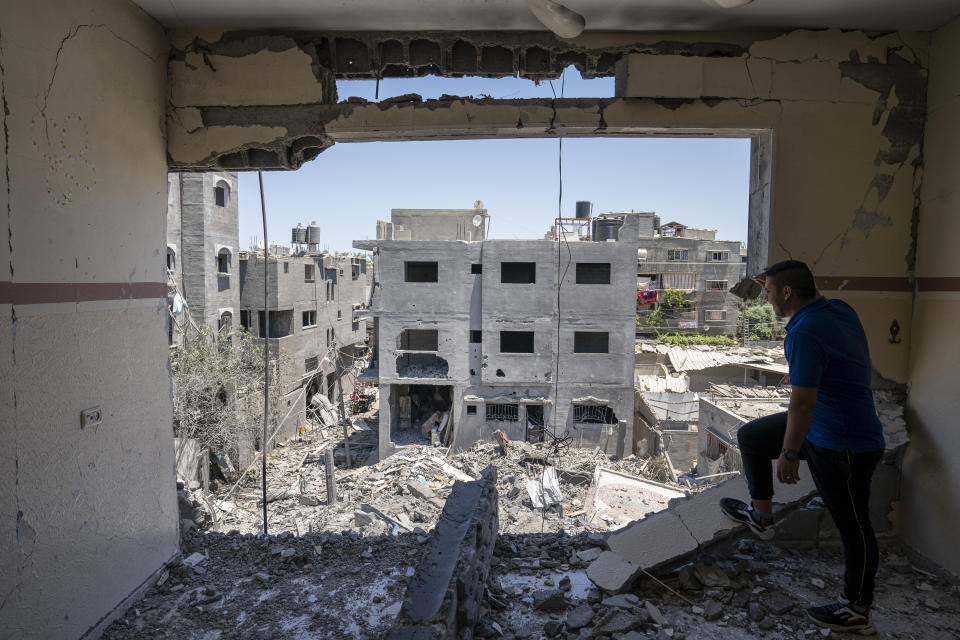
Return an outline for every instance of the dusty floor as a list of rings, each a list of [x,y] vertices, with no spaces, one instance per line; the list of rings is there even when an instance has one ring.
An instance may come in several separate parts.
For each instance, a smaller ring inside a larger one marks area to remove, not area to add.
[[[575,534],[505,534],[498,541],[477,636],[481,638],[608,638],[612,640],[734,640],[752,638],[788,639],[839,636],[816,629],[802,617],[805,606],[830,601],[839,592],[841,557],[833,552],[786,550],[745,537],[659,578],[694,604],[687,604],[650,579],[640,580],[632,593],[602,597],[586,577],[585,567],[604,545],[604,533]],[[350,533],[269,536],[191,532],[185,539],[183,558],[167,568],[158,585],[107,630],[103,639],[150,638],[213,640],[233,638],[350,639],[380,638],[386,633],[399,609],[408,579],[426,546],[423,534],[364,536]],[[960,593],[947,579],[911,566],[900,554],[884,552],[874,615],[881,639],[945,640],[960,637]]]

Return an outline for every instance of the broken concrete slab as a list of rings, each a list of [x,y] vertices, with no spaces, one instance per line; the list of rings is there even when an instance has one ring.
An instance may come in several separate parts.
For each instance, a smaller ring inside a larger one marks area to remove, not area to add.
[[[743,527],[727,519],[719,509],[719,498],[726,496],[738,496],[746,498],[748,494],[745,481],[740,475],[690,497],[673,501],[668,509],[647,516],[610,535],[607,541],[610,551],[602,555],[588,567],[588,576],[593,580],[595,574],[602,582],[593,581],[604,591],[618,593],[628,588],[641,569],[654,569],[695,551],[733,529]],[[800,475],[801,481],[794,485],[776,485],[775,509],[781,509],[805,499],[815,491],[808,468],[802,462]]]
[[[627,590],[641,572],[641,567],[634,565],[616,553],[609,551],[605,551],[588,567],[587,574],[591,581],[604,592],[611,593],[619,593]]]

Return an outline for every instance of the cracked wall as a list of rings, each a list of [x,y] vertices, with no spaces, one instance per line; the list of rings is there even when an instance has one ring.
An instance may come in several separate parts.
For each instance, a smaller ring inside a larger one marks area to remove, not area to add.
[[[5,507],[0,528],[0,628],[5,636],[20,638],[79,638],[132,594],[177,551],[177,511],[173,472],[170,389],[165,328],[164,226],[165,182],[164,90],[167,43],[161,29],[137,7],[119,0],[80,0],[10,5],[0,16],[0,88],[3,110],[0,205],[6,229],[0,255],[0,427],[3,443],[0,501]],[[99,426],[81,430],[80,411],[100,405],[104,418]]]
[[[910,544],[954,573],[960,575],[960,559],[954,550],[960,528],[960,470],[953,459],[960,446],[960,431],[957,418],[960,413],[960,400],[956,390],[956,366],[960,359],[960,342],[956,319],[960,316],[960,257],[956,245],[960,230],[960,77],[956,62],[960,56],[960,19],[956,19],[933,34],[925,146],[925,162],[917,239],[917,288],[910,357],[910,392],[907,411],[912,440],[903,465],[902,535]]]
[[[357,101],[337,103],[329,91],[318,101],[301,95],[293,105],[271,98],[271,92],[288,95],[309,70],[317,79],[316,60],[335,77],[370,77],[369,52],[392,37],[388,34],[369,34],[366,57],[359,72],[338,54],[299,55],[297,64],[239,104],[227,105],[215,94],[191,104],[170,103],[169,156],[172,169],[249,168],[296,168],[335,142],[383,140],[573,136],[730,135],[752,137],[750,267],[790,257],[806,260],[820,277],[821,288],[852,303],[865,323],[876,368],[884,377],[906,381],[920,180],[929,34],[905,33],[874,35],[855,32],[797,30],[786,34],[593,34],[574,43],[585,55],[586,74],[610,74],[599,60],[615,60],[617,99],[505,100],[448,97],[429,101],[413,95],[376,103]],[[180,95],[178,86],[186,82],[216,86],[213,69],[222,64],[243,65],[250,56],[277,55],[277,45],[258,41],[252,33],[176,34],[174,50],[197,58],[202,47],[213,67],[194,62],[191,69],[175,55],[171,65],[171,95]],[[451,65],[456,33],[439,40],[439,66],[423,66],[412,43],[404,40],[394,63],[413,76],[426,71],[458,75]],[[499,35],[504,47],[512,50],[513,70],[533,76],[510,34]],[[315,45],[322,39],[315,35],[289,35],[287,44],[302,51],[308,41]],[[900,343],[889,343],[889,327],[895,319],[900,327]],[[545,45],[554,63],[562,57],[559,47]],[[490,76],[509,72],[481,67]],[[536,68],[549,76],[558,67]],[[262,63],[251,57],[254,73]]]

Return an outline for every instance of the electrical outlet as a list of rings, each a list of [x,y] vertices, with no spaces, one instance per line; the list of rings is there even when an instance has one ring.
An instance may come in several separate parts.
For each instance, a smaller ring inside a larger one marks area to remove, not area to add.
[[[92,427],[98,425],[102,422],[102,412],[101,407],[98,406],[86,409],[81,412],[81,428]]]

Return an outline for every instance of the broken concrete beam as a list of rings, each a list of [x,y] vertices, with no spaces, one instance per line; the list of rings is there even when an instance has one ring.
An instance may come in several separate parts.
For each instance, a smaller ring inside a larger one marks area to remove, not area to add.
[[[609,593],[620,593],[629,589],[633,582],[641,572],[641,567],[633,564],[616,553],[611,551],[605,551],[594,561],[590,564],[587,570],[587,575],[594,584],[603,591]]]
[[[490,466],[481,473],[481,479],[468,482],[456,481],[441,514],[439,522],[431,533],[428,549],[410,581],[396,624],[387,637],[391,640],[413,640],[439,638],[470,637],[478,617],[498,531],[498,496],[496,486],[496,467]]]

